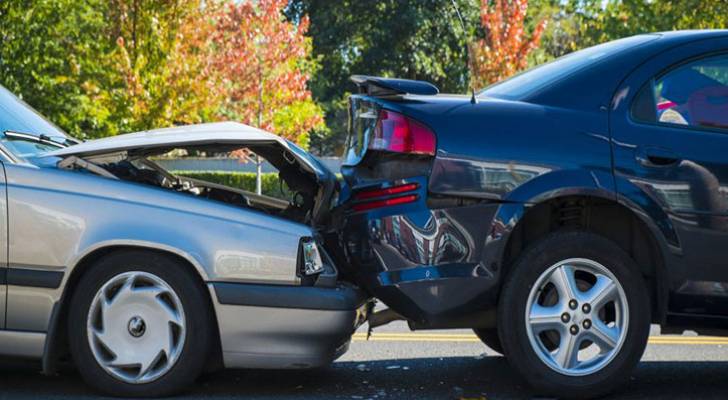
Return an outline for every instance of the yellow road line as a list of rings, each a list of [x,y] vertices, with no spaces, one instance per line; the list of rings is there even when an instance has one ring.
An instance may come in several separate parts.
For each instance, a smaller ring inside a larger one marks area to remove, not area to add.
[[[373,333],[368,341],[395,342],[477,342],[481,341],[474,334],[438,333],[405,333],[391,332],[389,333]],[[698,336],[651,336],[649,339],[649,344],[660,345],[728,345],[728,337]],[[353,341],[367,341],[366,333],[356,333],[353,337]]]

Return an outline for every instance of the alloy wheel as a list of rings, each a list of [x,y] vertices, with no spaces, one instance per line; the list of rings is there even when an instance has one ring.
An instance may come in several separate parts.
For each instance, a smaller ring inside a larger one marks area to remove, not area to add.
[[[530,292],[525,312],[525,319],[529,341],[534,351],[543,362],[558,373],[569,376],[580,376],[592,374],[604,368],[617,355],[625,340],[629,322],[628,307],[625,293],[619,282],[608,268],[592,260],[579,258],[574,258],[561,261],[546,269],[539,277]]]

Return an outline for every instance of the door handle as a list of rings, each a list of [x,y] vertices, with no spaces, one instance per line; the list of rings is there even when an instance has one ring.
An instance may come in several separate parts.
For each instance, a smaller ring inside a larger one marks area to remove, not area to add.
[[[642,165],[648,167],[668,167],[676,165],[682,160],[676,153],[671,150],[659,147],[649,146],[643,147],[641,146],[636,149],[635,156],[638,162]]]

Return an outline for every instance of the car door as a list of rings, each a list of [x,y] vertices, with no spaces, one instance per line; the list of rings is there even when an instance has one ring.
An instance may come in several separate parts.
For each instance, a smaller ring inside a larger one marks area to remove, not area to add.
[[[625,198],[632,197],[635,187],[644,192],[669,217],[662,227],[676,234],[674,238],[668,238],[670,253],[666,261],[669,277],[670,298],[668,311],[675,315],[683,314],[728,315],[728,38],[698,41],[666,51],[639,67],[625,79],[616,93],[610,116],[610,124],[613,142],[615,178],[619,195]]]

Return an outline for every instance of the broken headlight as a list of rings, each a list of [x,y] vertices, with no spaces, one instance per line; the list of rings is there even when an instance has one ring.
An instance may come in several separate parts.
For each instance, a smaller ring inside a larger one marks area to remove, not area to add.
[[[314,240],[310,239],[304,239],[301,243],[302,259],[303,265],[302,267],[304,275],[311,276],[323,272],[324,268],[321,256],[318,248]]]

